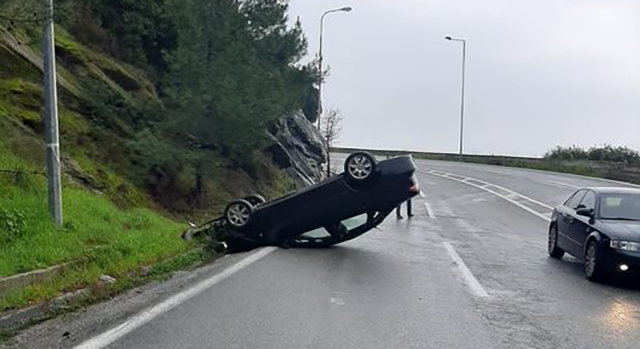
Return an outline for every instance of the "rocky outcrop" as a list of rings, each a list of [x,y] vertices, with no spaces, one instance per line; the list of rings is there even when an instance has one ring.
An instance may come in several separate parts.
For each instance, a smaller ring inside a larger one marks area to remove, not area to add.
[[[308,120],[301,111],[297,111],[288,114],[280,120],[274,129],[269,133],[269,137],[273,140],[273,145],[267,149],[276,164],[290,174],[297,186],[300,187],[308,186],[318,182],[325,178],[322,168],[327,161],[328,157],[326,143],[318,130]]]

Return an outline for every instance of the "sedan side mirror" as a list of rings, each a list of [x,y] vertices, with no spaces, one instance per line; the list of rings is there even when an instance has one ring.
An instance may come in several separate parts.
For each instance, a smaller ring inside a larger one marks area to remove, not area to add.
[[[593,209],[583,208],[579,208],[576,212],[577,215],[593,218]]]

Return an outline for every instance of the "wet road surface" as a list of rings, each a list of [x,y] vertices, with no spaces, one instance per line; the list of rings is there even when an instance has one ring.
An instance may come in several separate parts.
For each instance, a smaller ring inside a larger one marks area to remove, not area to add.
[[[325,250],[270,249],[248,264],[139,324],[118,333],[117,337],[91,343],[113,348],[614,348],[640,348],[640,287],[632,280],[599,284],[584,279],[581,263],[569,256],[560,261],[547,258],[546,248],[549,208],[565,200],[579,186],[616,186],[620,184],[573,176],[502,167],[417,160],[420,169],[418,177],[425,195],[414,199],[414,218],[397,220],[392,213],[380,227],[351,242]],[[33,338],[28,347],[72,347],[101,334],[126,320],[139,315],[140,311],[116,317],[105,306],[88,311],[104,320],[70,340],[62,341],[58,338],[67,326],[79,326],[61,321]],[[252,256],[251,252],[225,260],[197,281],[214,277]],[[158,300],[159,304],[182,291],[177,290]],[[186,283],[183,288],[187,290],[194,285]]]

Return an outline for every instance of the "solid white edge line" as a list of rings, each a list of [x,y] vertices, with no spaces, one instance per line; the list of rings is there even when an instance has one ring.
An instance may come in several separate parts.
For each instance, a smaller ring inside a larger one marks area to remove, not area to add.
[[[176,294],[164,301],[143,311],[117,326],[76,346],[75,349],[98,349],[103,348],[113,343],[162,314],[178,306],[188,300],[212,287],[259,260],[276,250],[276,247],[266,247],[254,252],[245,258],[221,272],[207,279],[202,281],[186,291]]]
[[[424,192],[422,191],[421,190],[419,194],[421,198],[425,198],[426,196]]]
[[[432,219],[436,219],[435,213],[434,212],[432,208],[429,203],[425,200],[424,201],[424,205],[427,211],[428,216]]]
[[[528,212],[533,214],[538,217],[543,219],[546,221],[550,221],[549,217],[530,208],[520,203],[501,194],[486,187],[474,184],[467,181],[451,177],[445,174],[438,173],[433,171],[427,171],[421,170],[421,172],[445,178],[472,186],[482,190],[486,191],[503,199],[523,209]],[[501,189],[503,189],[520,197],[524,199],[529,199],[522,195],[507,189],[488,183],[489,184]],[[546,208],[553,209],[551,207],[543,204],[541,206]],[[530,201],[534,203],[538,203],[536,201],[531,199]],[[468,178],[474,180],[473,178]],[[480,182],[485,182],[481,181],[477,180]]]
[[[463,276],[466,280],[467,284],[475,295],[482,298],[488,298],[489,295],[472,273],[468,268],[464,262],[460,257],[452,245],[448,242],[443,242],[443,244],[449,254],[461,272]]]

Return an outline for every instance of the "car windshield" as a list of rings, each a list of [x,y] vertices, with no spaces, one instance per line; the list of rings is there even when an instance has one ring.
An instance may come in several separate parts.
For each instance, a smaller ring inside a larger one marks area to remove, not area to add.
[[[626,194],[608,194],[602,196],[600,200],[600,216],[604,219],[640,221],[640,195]]]

